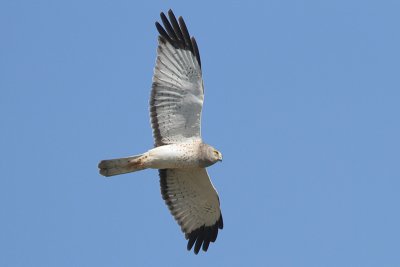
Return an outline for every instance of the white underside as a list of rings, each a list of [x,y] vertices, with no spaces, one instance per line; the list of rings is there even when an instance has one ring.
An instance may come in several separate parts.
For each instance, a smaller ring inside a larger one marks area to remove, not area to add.
[[[146,161],[146,167],[150,168],[159,169],[164,169],[187,168],[194,168],[199,167],[198,162],[197,155],[192,152],[197,151],[197,142],[188,142],[190,143],[175,144],[160,146],[152,149],[145,153],[148,157]]]

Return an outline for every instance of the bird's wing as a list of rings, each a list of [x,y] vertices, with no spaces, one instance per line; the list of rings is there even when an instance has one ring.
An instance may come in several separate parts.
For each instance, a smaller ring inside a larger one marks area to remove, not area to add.
[[[215,242],[218,234],[218,229],[223,229],[223,222],[218,195],[209,178],[206,169],[202,168],[195,168],[193,169],[169,169],[159,170],[161,190],[162,196],[175,219],[181,227],[182,231],[185,233],[185,237],[188,241],[187,249],[190,251],[194,244],[194,251],[196,255],[202,246],[203,251],[207,251],[210,242]]]
[[[163,27],[156,21],[156,26],[159,33],[156,65],[154,71],[152,88],[150,102],[150,115],[156,147],[157,146],[185,141],[188,139],[201,139],[200,126],[201,128],[201,114],[204,96],[200,57],[195,39],[190,37],[184,21],[180,16],[177,22],[172,10],[168,10],[169,21],[163,12],[160,17],[165,27]]]

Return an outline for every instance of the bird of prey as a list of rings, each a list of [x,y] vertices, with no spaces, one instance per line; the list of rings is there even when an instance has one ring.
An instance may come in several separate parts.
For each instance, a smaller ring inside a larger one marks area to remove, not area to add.
[[[218,195],[208,175],[206,168],[222,160],[222,154],[213,147],[203,142],[201,136],[201,115],[204,97],[204,93],[200,55],[195,38],[190,36],[185,23],[182,17],[176,18],[173,12],[168,10],[168,19],[164,12],[160,14],[164,28],[159,22],[155,24],[159,33],[156,64],[153,77],[150,101],[150,115],[155,147],[142,154],[128,157],[101,161],[98,166],[102,175],[110,176],[133,172],[149,168],[159,169],[161,193],[171,213],[180,226],[188,242],[187,247],[190,251],[194,245],[194,253],[198,254],[199,250],[207,251],[210,242],[215,242],[218,234],[218,230],[223,228],[223,222]]]

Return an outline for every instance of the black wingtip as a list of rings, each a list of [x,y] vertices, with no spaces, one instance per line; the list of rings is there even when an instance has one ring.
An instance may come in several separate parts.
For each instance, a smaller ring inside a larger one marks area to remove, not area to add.
[[[200,54],[194,37],[190,37],[190,35],[185,22],[181,15],[177,20],[176,18],[171,8],[170,10],[169,8],[168,13],[169,21],[164,12],[160,12],[160,17],[164,27],[160,23],[156,22],[156,27],[161,37],[166,41],[173,45],[176,48],[191,51],[195,58],[196,58],[199,65],[201,68],[201,63]]]
[[[208,249],[209,245],[211,241],[212,230],[210,231],[206,231],[204,237],[202,248],[202,249],[205,253]]]
[[[223,218],[221,213],[220,218],[218,222],[218,227],[219,229],[223,229],[224,225],[223,224]]]
[[[205,231],[205,226],[203,225],[199,230],[199,234],[198,234],[194,249],[194,253],[197,255],[199,253],[200,249],[202,246],[204,239],[205,233],[206,229]]]
[[[155,22],[155,25],[159,33],[162,40],[165,41],[172,42],[172,41],[169,35],[168,34],[160,24],[161,23]]]
[[[222,229],[223,225],[222,218],[222,214],[221,216],[218,220],[214,225],[208,226],[203,225],[202,227],[198,228],[190,233],[187,233],[185,237],[188,239],[187,250],[190,251],[194,246],[194,252],[197,256],[201,248],[205,253],[207,251],[211,242],[215,242],[217,238],[218,234],[218,229]]]
[[[187,238],[188,240],[187,249],[189,252],[192,248],[197,238],[198,229],[194,231],[189,234],[188,234]]]
[[[185,44],[189,49],[195,56],[195,53],[193,49],[191,40],[190,39],[190,35],[185,22],[181,15],[178,19],[179,24],[184,38]]]

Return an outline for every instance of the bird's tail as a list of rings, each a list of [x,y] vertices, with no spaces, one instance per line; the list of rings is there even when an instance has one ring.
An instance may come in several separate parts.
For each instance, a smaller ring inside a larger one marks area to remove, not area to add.
[[[137,155],[124,158],[113,159],[107,160],[103,160],[99,163],[98,167],[100,170],[100,174],[104,176],[112,176],[127,173],[133,172],[145,169],[147,168],[145,165],[145,161],[147,157],[145,154],[139,154],[141,155]]]

